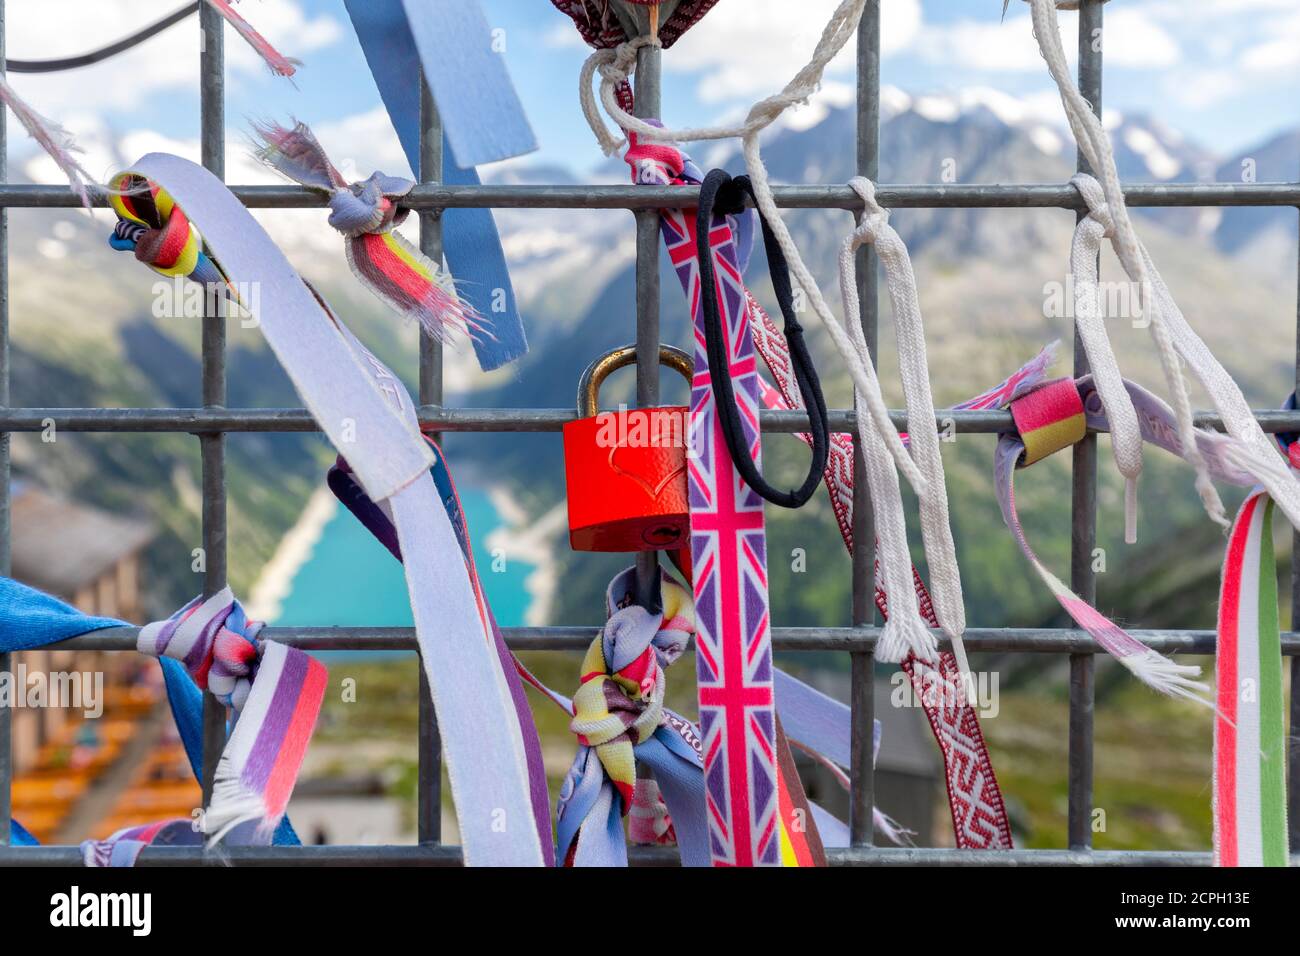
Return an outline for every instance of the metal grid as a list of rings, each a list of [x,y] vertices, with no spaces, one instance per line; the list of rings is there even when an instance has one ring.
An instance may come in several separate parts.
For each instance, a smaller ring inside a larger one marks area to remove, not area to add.
[[[1075,865],[1208,864],[1210,853],[1091,851],[1094,656],[1103,650],[1084,632],[1067,629],[979,628],[966,632],[970,651],[1067,654],[1070,661],[1067,849],[1000,852],[881,848],[873,845],[871,737],[875,640],[874,605],[870,586],[874,535],[865,483],[857,484],[851,627],[772,629],[776,650],[846,653],[850,656],[853,723],[850,814],[852,848],[830,851],[831,863],[843,865]],[[202,345],[202,408],[102,409],[9,408],[7,209],[14,207],[68,207],[77,201],[65,188],[5,183],[5,118],[0,110],[0,528],[0,572],[9,572],[9,432],[38,431],[49,417],[63,430],[91,432],[176,432],[196,435],[202,450],[202,543],[206,552],[205,595],[226,583],[225,435],[230,432],[317,431],[305,409],[226,409],[225,328],[219,317],[204,320]],[[630,186],[441,186],[441,126],[427,87],[422,96],[420,180],[406,202],[420,213],[421,248],[436,260],[442,253],[440,212],[448,207],[613,208],[633,210],[636,223],[636,296],[637,402],[645,406],[658,402],[659,246],[657,207],[689,204],[693,193],[683,188]],[[418,846],[230,848],[222,859],[248,865],[301,864],[332,865],[456,864],[460,851],[440,843],[440,751],[437,725],[421,669]],[[421,336],[419,362],[420,420],[425,426],[442,431],[556,432],[575,415],[570,409],[456,409],[444,407],[440,343]],[[1071,185],[883,185],[876,194],[885,207],[1052,207],[1082,211],[1082,202]],[[1300,206],[1300,184],[1216,184],[1132,185],[1124,190],[1132,206]],[[224,90],[223,21],[209,5],[200,7],[202,162],[224,179]],[[871,0],[859,26],[857,52],[857,171],[876,180],[879,166],[879,0]],[[1094,600],[1096,581],[1091,566],[1096,514],[1096,437],[1091,435],[1073,449],[1072,586],[1084,599]],[[417,649],[412,628],[267,628],[266,637],[307,649]],[[12,774],[10,712],[0,708],[0,864],[64,865],[81,861],[77,847],[10,848],[8,826]],[[1092,38],[1102,27],[1104,0],[1081,0],[1078,79],[1084,94],[1100,113],[1102,56]],[[507,642],[515,649],[581,651],[591,642],[594,628],[505,628]],[[861,209],[858,199],[846,186],[777,187],[777,204],[789,208]],[[317,194],[293,186],[236,186],[232,190],[251,208],[292,208],[324,205]],[[874,354],[878,338],[877,270],[873,253],[868,246],[857,253],[863,328]],[[1162,653],[1213,654],[1216,636],[1210,631],[1157,630],[1134,633]],[[648,117],[659,114],[659,51],[643,47],[635,74],[637,111]],[[205,712],[204,802],[224,740],[223,710],[209,697]],[[998,432],[1012,427],[1007,411],[942,411],[959,432]],[[134,651],[136,628],[116,628],[62,642],[61,648]],[[1300,746],[1289,750],[1291,851],[1300,851]],[[195,848],[148,848],[139,859],[142,865],[195,865],[211,859]],[[787,433],[808,429],[807,417],[799,412],[762,412],[762,430]],[[1258,411],[1266,431],[1300,429],[1300,412]],[[1291,657],[1292,686],[1300,686],[1300,633],[1284,633],[1281,652]],[[673,850],[633,848],[632,862],[653,865],[675,862]],[[1300,562],[1292,561],[1292,619],[1300,619]],[[831,426],[850,433],[857,427],[851,410],[834,410]],[[639,581],[649,582],[657,561],[651,552],[638,559]],[[1293,693],[1290,714],[1292,739],[1300,726],[1300,699]],[[4,0],[0,0],[0,73],[4,62]],[[1075,373],[1086,372],[1086,359],[1075,341]],[[1198,424],[1218,426],[1215,415],[1200,413]],[[1297,379],[1300,383],[1300,309],[1298,305]],[[906,427],[906,414],[893,412],[894,423]],[[9,669],[9,655],[0,655],[0,670]]]

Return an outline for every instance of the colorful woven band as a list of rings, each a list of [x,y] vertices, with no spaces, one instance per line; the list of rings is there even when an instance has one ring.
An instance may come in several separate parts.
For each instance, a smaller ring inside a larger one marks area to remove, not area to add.
[[[1014,474],[1024,455],[1024,445],[1017,435],[1002,435],[995,451],[995,488],[1004,520],[1033,569],[1073,620],[1145,684],[1162,693],[1208,703],[1206,686],[1194,679],[1200,675],[1199,666],[1181,665],[1149,648],[1082,599],[1044,565],[1031,548],[1017,513],[1014,489]],[[1184,457],[1173,413],[1162,401],[1133,383],[1124,383],[1136,411],[1142,439]],[[1248,487],[1254,484],[1254,477],[1235,465],[1237,440],[1225,435],[1200,431],[1196,435],[1199,450],[1213,478]],[[1109,425],[1100,397],[1089,375],[1074,382],[1085,411],[1087,428],[1106,432]]]
[[[756,356],[749,330],[732,221],[715,215],[707,240],[712,260],[726,368],[711,368],[706,335],[694,210],[664,209],[659,218],[669,256],[691,307],[695,333],[695,380],[692,392],[689,432],[693,458],[688,462],[695,602],[697,610],[697,678],[711,834],[711,851],[715,865],[780,865],[779,794],[767,587],[763,500],[743,481],[728,451],[716,410],[711,376],[729,376],[754,464],[761,467]],[[658,165],[632,163],[635,176],[643,183]],[[701,182],[684,164],[676,184]]]
[[[1214,860],[1218,866],[1288,866],[1288,838],[1286,796],[1286,738],[1275,553],[1271,526],[1274,504],[1266,492],[1257,488],[1244,502],[1230,531],[1221,584],[1216,661],[1217,688],[1214,745]]]
[[[1072,378],[1060,378],[1042,385],[1010,403],[1009,407],[1024,449],[1024,455],[1021,465],[1028,466],[1060,450],[1072,446],[1086,436],[1086,423],[1082,401]]]

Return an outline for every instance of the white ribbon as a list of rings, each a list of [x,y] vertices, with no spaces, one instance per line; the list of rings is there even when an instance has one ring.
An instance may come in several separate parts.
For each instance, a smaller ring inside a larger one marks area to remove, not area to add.
[[[375,502],[388,499],[398,531],[421,657],[438,714],[467,865],[542,865],[543,857],[533,820],[523,743],[513,704],[452,527],[428,471],[435,458],[414,423],[395,410],[363,366],[364,356],[338,320],[330,316],[256,221],[220,180],[202,167],[173,155],[147,154],[130,171],[163,187],[201,230],[211,255],[233,284],[255,283],[259,294],[246,303],[309,410]]]

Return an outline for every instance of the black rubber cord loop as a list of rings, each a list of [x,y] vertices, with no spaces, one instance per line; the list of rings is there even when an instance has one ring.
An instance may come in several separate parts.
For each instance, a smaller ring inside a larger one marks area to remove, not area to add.
[[[829,428],[827,410],[819,380],[794,312],[792,288],[786,258],[766,220],[759,214],[772,283],[785,324],[784,333],[788,343],[795,377],[810,420],[812,455],[808,475],[799,488],[786,491],[776,489],[766,481],[753,460],[735,399],[734,384],[728,372],[729,362],[717,301],[717,287],[710,240],[715,211],[723,216],[743,210],[744,195],[755,195],[748,176],[732,178],[723,169],[709,171],[702,185],[697,216],[697,247],[701,284],[701,304],[707,352],[716,411],[731,458],[746,483],[764,500],[786,508],[799,508],[812,498],[826,467],[829,449]]]

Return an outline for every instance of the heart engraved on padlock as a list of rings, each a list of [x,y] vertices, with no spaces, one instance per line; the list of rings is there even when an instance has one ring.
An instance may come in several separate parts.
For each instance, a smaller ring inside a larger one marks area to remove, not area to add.
[[[654,407],[597,413],[598,390],[608,373],[637,361],[635,347],[629,345],[601,356],[585,370],[578,385],[578,419],[563,426],[570,540],[574,550],[618,552],[680,548],[689,539],[689,512],[686,476],[686,446],[687,410],[686,406]],[[661,345],[659,359],[691,381],[693,360],[679,349]]]
[[[685,474],[686,468],[684,455],[679,464],[666,474],[656,476],[656,456],[651,456],[651,462],[640,462],[642,469],[635,470],[634,464],[637,453],[641,453],[642,458],[648,457],[645,453],[645,449],[624,444],[616,444],[611,448],[608,463],[612,471],[626,476],[638,484],[652,500],[657,499],[666,487],[674,480]],[[657,434],[651,438],[651,448],[656,450],[667,447],[674,447],[671,442],[675,439],[669,428],[668,442],[664,442],[662,434]],[[661,433],[667,421],[657,417],[654,424],[660,426]],[[627,462],[629,456],[633,456],[634,462]],[[657,483],[650,483],[657,477]]]

